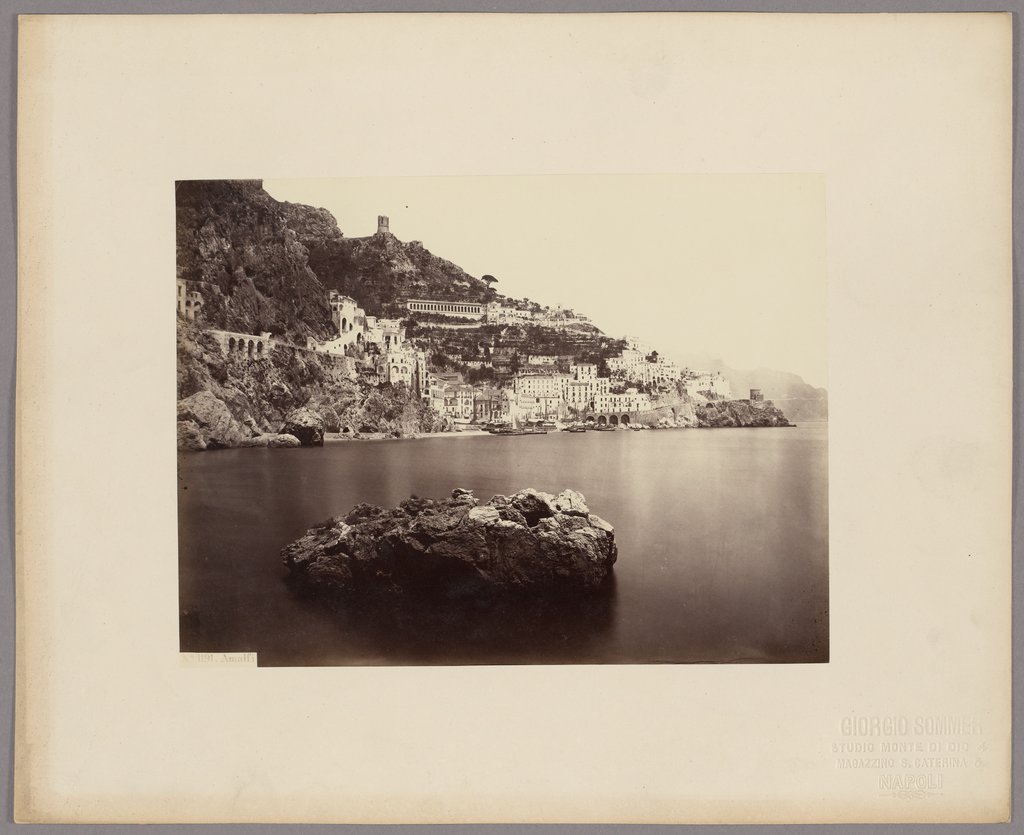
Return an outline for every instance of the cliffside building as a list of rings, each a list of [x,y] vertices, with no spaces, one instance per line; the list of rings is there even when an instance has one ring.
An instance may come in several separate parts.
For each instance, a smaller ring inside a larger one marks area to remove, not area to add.
[[[388,350],[377,358],[376,366],[381,381],[393,384],[404,383],[417,397],[429,397],[431,381],[425,352],[419,351],[407,344]]]
[[[332,319],[338,332],[338,339],[344,340],[349,344],[363,341],[366,324],[366,316],[363,310],[354,299],[337,291],[333,290],[329,292],[329,302],[332,312]]]
[[[203,296],[197,291],[188,289],[187,281],[183,279],[177,279],[177,308],[179,313],[188,319],[194,320],[201,309],[203,305]]]
[[[686,378],[685,387],[687,394],[692,397],[697,395],[719,399],[729,399],[731,392],[731,386],[720,373],[700,373]]]
[[[504,305],[500,302],[494,301],[487,304],[485,308],[486,314],[486,322],[494,324],[494,323],[505,324],[530,322],[535,318],[533,312],[527,309],[521,309],[514,306]]]
[[[409,300],[406,305],[410,313],[427,313],[444,316],[465,318],[477,320],[484,318],[485,314],[485,306],[479,303],[465,302],[455,302],[436,300]]]

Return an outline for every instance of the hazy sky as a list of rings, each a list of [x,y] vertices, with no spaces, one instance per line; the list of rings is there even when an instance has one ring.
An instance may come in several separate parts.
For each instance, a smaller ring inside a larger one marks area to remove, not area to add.
[[[611,336],[637,335],[665,355],[683,360],[695,354],[710,354],[739,369],[766,367],[795,372],[813,385],[826,386],[824,181],[819,175],[783,174],[775,175],[734,175],[363,178],[265,181],[266,190],[277,199],[323,207],[332,212],[345,236],[356,237],[375,233],[377,214],[389,215],[391,231],[402,241],[419,240],[432,252],[479,276],[489,272],[498,279],[497,289],[505,295],[575,308]]]

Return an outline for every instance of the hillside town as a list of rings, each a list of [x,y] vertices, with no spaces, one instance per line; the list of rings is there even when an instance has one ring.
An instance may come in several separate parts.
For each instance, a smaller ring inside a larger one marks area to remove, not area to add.
[[[344,366],[349,377],[372,386],[403,386],[455,429],[474,426],[592,423],[596,426],[623,426],[649,419],[659,403],[684,396],[712,401],[730,399],[730,386],[722,375],[685,369],[633,337],[624,337],[622,351],[603,363],[581,362],[572,356],[530,355],[513,370],[496,359],[473,360],[472,368],[498,370],[490,381],[469,383],[462,372],[431,368],[426,347],[407,338],[408,319],[372,317],[351,297],[331,290],[328,297],[336,334],[323,342],[310,336],[302,347],[267,333],[250,334],[208,329],[226,355],[258,359],[274,347],[325,354]],[[417,299],[406,302],[409,317],[428,317],[434,327],[475,327],[482,323],[497,324],[528,323],[546,328],[570,328],[590,321],[570,310],[500,300],[484,304],[438,299]],[[202,293],[178,279],[178,314],[201,323]],[[761,399],[758,391],[751,391],[751,400]]]

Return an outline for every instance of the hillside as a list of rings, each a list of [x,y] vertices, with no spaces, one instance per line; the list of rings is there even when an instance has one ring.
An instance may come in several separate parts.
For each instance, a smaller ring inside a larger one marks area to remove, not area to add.
[[[252,362],[240,355],[223,355],[216,342],[194,324],[179,317],[177,331],[177,380],[179,448],[200,449],[247,445],[256,436],[280,432],[289,415],[302,408],[317,414],[328,432],[407,434],[440,429],[442,421],[403,385],[374,387],[349,379],[347,360],[313,352],[295,351],[281,346],[273,348],[262,361]]]
[[[441,298],[453,301],[485,302],[501,297],[481,279],[471,276],[455,264],[432,254],[419,241],[403,242],[388,231],[361,238],[346,238],[340,234],[324,234],[322,227],[314,226],[306,231],[293,226],[298,233],[299,240],[307,247],[310,266],[327,290],[335,289],[354,298],[370,316],[400,317],[406,315],[405,301],[415,298]]]
[[[180,443],[189,449],[248,444],[254,438],[280,432],[292,412],[309,409],[329,431],[400,433],[431,431],[446,421],[403,383],[375,386],[357,374],[357,356],[332,356],[304,350],[307,336],[323,341],[336,335],[327,295],[334,289],[352,297],[369,315],[403,319],[408,342],[426,352],[431,372],[460,372],[468,383],[505,382],[522,369],[568,372],[571,362],[595,363],[600,376],[610,376],[606,360],[621,354],[626,342],[608,337],[588,321],[546,313],[541,321],[518,318],[522,306],[496,293],[486,281],[431,253],[419,242],[402,242],[385,228],[368,237],[347,238],[327,209],[279,201],[266,192],[260,181],[183,181],[176,184],[177,276],[202,295],[200,323],[178,318],[178,386]],[[763,369],[738,371],[713,358],[679,358],[681,366],[720,372],[730,381],[734,397],[745,398],[748,388],[759,388],[794,422],[827,418],[826,391],[809,386],[797,375]],[[412,298],[483,302],[499,300],[512,312],[490,323],[427,314],[408,315],[405,302]],[[268,331],[279,338],[267,356],[255,363],[240,354],[225,356],[212,336],[201,331],[213,328],[252,334]],[[747,419],[709,414],[708,422]],[[532,313],[546,311],[533,302]],[[671,407],[676,423],[681,412]],[[692,412],[693,403],[679,406]]]
[[[204,319],[209,327],[249,333],[269,332],[287,336],[301,344],[308,335],[326,339],[333,329],[325,288],[309,265],[308,252],[288,222],[293,215],[263,190],[261,181],[183,181],[176,183],[177,277],[201,284]]]
[[[409,320],[407,336],[418,347],[428,351],[433,366],[443,369],[466,372],[471,381],[482,379],[501,379],[526,366],[533,357],[570,357],[577,361],[594,363],[600,366],[610,357],[618,355],[625,345],[624,341],[610,338],[592,325],[581,324],[573,329],[551,329],[529,324],[498,324],[478,323],[458,328],[444,327],[415,317]],[[481,362],[493,364],[494,374],[475,374],[467,364]],[[565,359],[554,366],[562,371],[568,371],[569,360]]]
[[[244,332],[269,331],[301,343],[310,335],[323,339],[333,333],[326,293],[333,289],[352,296],[370,316],[403,316],[407,299],[420,297],[479,302],[502,298],[482,280],[428,251],[419,241],[404,242],[387,232],[361,238],[346,238],[327,209],[279,201],[267,193],[259,180],[241,181],[182,181],[176,184],[178,278],[204,283],[204,318],[213,327]]]

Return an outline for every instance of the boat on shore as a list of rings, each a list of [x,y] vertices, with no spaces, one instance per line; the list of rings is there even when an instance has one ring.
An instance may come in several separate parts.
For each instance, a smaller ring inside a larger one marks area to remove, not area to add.
[[[502,436],[511,436],[538,435],[547,434],[547,430],[525,429],[515,429],[509,428],[507,429],[499,430],[492,433],[492,434]]]

